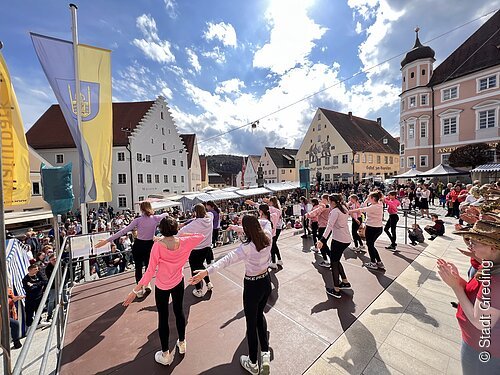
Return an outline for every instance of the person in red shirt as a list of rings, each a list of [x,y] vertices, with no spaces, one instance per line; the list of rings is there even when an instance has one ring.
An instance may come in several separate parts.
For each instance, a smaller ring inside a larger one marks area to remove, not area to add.
[[[397,198],[397,192],[392,190],[384,200],[384,202],[387,207],[387,212],[389,213],[389,217],[384,228],[385,233],[386,233],[391,241],[391,244],[385,248],[390,250],[395,251],[397,246],[396,239],[396,230],[397,224],[399,220],[398,211],[398,207],[400,206],[400,202]]]
[[[439,275],[444,282],[451,287],[459,302],[456,315],[462,334],[461,364],[464,375],[489,374],[497,374],[500,367],[500,223],[479,219],[469,231],[457,231],[453,234],[463,235],[468,243],[468,250],[477,258],[481,260],[481,264],[475,277],[467,281],[460,276],[457,267],[452,263],[439,258],[437,264]]]

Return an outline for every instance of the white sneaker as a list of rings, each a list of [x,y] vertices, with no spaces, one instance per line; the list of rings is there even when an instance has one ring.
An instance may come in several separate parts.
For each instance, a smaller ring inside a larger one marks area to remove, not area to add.
[[[151,283],[148,283],[144,288],[144,293],[147,292],[151,292],[152,290]]]
[[[161,350],[155,353],[155,361],[160,364],[167,366],[171,364],[173,362],[175,354],[175,346],[174,349],[169,353],[168,351],[165,355]]]
[[[315,247],[317,246],[311,246],[310,251],[317,253],[320,251]]]
[[[363,265],[367,268],[377,270],[378,268],[377,263],[368,262]]]
[[[202,289],[194,289],[193,292],[193,294],[195,297],[202,298],[204,294]]]
[[[186,340],[185,340],[181,342],[178,339],[177,342],[176,346],[178,347],[180,355],[181,354],[185,354],[186,350]]]
[[[252,374],[258,375],[259,373],[259,368],[258,363],[255,363],[255,364],[251,362],[249,356],[243,355],[240,358],[240,363],[243,368],[247,371]]]
[[[260,374],[263,375],[269,375],[270,373],[270,353],[269,351],[267,352],[261,352],[261,365]]]
[[[136,294],[138,298],[142,298],[144,295],[144,288],[142,288],[136,293],[138,294]]]
[[[320,266],[327,268],[330,267],[330,263],[328,261],[324,261],[323,259],[323,261],[319,263],[319,267]]]
[[[276,263],[270,263],[269,266],[269,268],[273,269],[277,269],[278,268]]]
[[[212,291],[212,290],[214,287],[212,283],[211,282],[207,282],[209,283],[206,283],[207,289],[208,291]]]
[[[360,252],[365,250],[365,245],[362,245],[358,247],[358,251],[360,251]]]
[[[280,260],[277,260],[277,265],[282,266],[283,266],[283,262],[280,258]]]

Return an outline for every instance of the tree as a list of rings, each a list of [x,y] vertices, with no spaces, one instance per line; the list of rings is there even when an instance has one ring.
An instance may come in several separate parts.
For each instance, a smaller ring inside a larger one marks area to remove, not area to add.
[[[471,144],[460,147],[456,149],[450,154],[449,159],[449,165],[453,167],[470,167],[474,168],[479,165],[485,164],[492,161],[491,156],[488,152],[491,147],[484,143],[478,143],[476,144]]]

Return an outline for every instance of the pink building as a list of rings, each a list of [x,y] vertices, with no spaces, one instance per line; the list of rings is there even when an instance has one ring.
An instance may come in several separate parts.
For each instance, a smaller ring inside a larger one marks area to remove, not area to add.
[[[417,28],[414,48],[409,51],[401,62],[402,82],[400,117],[400,174],[412,167],[422,171],[430,169],[441,163],[447,164],[450,153],[455,149],[466,144],[485,143],[490,144],[493,161],[500,161],[500,155],[495,155],[495,147],[500,140],[500,131],[498,121],[500,105],[499,75],[500,71],[500,34],[497,29],[500,22],[500,11],[498,11],[434,70],[435,53],[433,49],[420,43]]]

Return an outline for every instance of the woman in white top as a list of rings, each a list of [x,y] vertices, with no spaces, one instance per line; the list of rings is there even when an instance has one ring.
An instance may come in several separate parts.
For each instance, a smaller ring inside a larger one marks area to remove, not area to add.
[[[425,216],[430,219],[431,218],[429,214],[429,197],[430,199],[431,192],[426,184],[422,184],[421,192],[419,204],[420,211],[422,218]]]
[[[328,236],[332,233],[331,252],[331,266],[334,288],[326,288],[326,293],[336,298],[341,298],[340,289],[350,288],[351,286],[348,281],[342,265],[340,261],[344,250],[348,247],[351,242],[351,236],[349,231],[348,220],[349,215],[346,207],[340,194],[333,194],[329,196],[330,207],[332,208],[330,212],[326,229],[321,238],[316,244],[320,250],[324,244],[326,244]]]
[[[384,206],[383,205],[383,194],[377,191],[369,194],[367,201],[370,205],[356,209],[350,210],[349,213],[362,212],[366,212],[367,216],[365,233],[366,239],[366,243],[370,257],[370,262],[365,263],[364,266],[371,269],[386,269],[375,246],[376,241],[383,231],[383,227],[382,223]]]
[[[266,320],[264,314],[264,309],[271,291],[271,281],[268,269],[271,256],[272,230],[268,220],[258,220],[255,216],[245,215],[242,220],[243,231],[247,237],[247,241],[221,259],[209,266],[206,270],[196,271],[194,276],[189,281],[192,285],[200,282],[202,278],[238,262],[243,261],[245,265],[245,271],[243,297],[243,303],[247,329],[246,334],[249,350],[249,356],[244,355],[240,357],[240,362],[243,368],[252,374],[269,374],[270,368],[270,355]],[[259,341],[261,349],[261,368],[260,370],[257,358]],[[234,230],[238,230],[237,226],[230,226]]]

